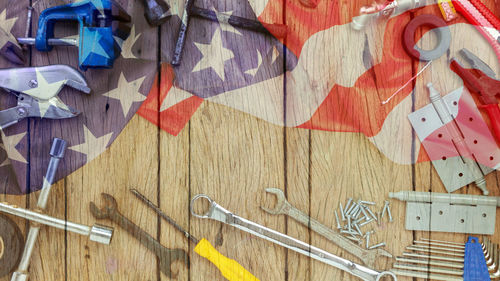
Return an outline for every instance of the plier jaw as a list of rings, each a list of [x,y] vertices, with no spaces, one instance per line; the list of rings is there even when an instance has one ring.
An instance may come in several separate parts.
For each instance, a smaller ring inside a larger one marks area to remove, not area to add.
[[[483,108],[487,111],[493,131],[498,141],[500,141],[500,110],[498,106],[498,102],[496,97],[500,94],[500,80],[495,78],[495,72],[485,63],[475,55],[466,49],[462,49],[460,52],[465,59],[471,64],[472,69],[465,69],[457,59],[453,58],[450,65],[452,70],[458,74],[463,80],[467,88],[472,92],[478,95],[480,100],[483,104],[478,107]]]
[[[460,52],[465,59],[469,62],[472,68],[468,69],[464,68],[460,62],[455,58],[452,59],[451,64],[451,69],[459,75],[463,79],[464,83],[471,92],[478,94],[484,105],[489,104],[498,104],[496,96],[500,94],[500,80],[495,79],[495,72],[484,62],[471,52],[466,49],[462,49]]]
[[[484,105],[489,104],[497,104],[496,96],[498,93],[498,89],[500,86],[500,81],[493,79],[487,75],[483,71],[476,69],[467,69],[462,66],[456,59],[453,59],[451,63],[451,67],[453,71],[459,75],[462,79],[467,88],[472,92],[478,95],[481,101]]]
[[[77,71],[67,66],[59,65],[54,66],[23,68],[16,68],[0,70],[0,87],[17,97],[17,106],[0,111],[0,129],[4,129],[16,123],[25,118],[34,117],[52,119],[61,119],[76,117],[80,112],[64,104],[57,96],[60,91],[65,85],[86,93],[90,93],[90,89],[82,75]]]

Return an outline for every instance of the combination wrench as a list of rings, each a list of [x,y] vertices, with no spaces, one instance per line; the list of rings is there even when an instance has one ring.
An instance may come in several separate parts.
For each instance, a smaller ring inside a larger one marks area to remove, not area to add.
[[[366,265],[370,267],[374,267],[378,256],[384,256],[392,258],[392,255],[388,252],[379,248],[370,250],[364,249],[338,233],[322,224],[296,208],[288,202],[283,191],[277,188],[268,188],[264,191],[275,195],[277,199],[277,203],[273,209],[266,208],[261,206],[261,209],[271,214],[277,215],[284,214],[289,216],[307,227],[310,227],[315,232],[323,236],[340,247],[358,258]]]
[[[176,278],[176,274],[171,271],[171,266],[174,261],[181,260],[189,267],[189,258],[187,253],[182,249],[170,249],[163,246],[155,239],[119,212],[116,199],[112,196],[103,192],[101,195],[105,202],[105,206],[100,209],[92,201],[90,204],[90,210],[93,216],[98,219],[107,219],[112,221],[117,224],[138,240],[141,244],[154,253],[159,258],[160,264],[160,271],[170,278]]]
[[[392,280],[398,280],[395,274],[387,271],[379,272],[375,270],[355,263],[332,254],[328,252],[310,245],[304,242],[258,224],[238,216],[232,213],[219,205],[208,196],[204,194],[198,194],[192,198],[190,206],[190,213],[197,218],[210,219],[222,222],[286,248],[317,260],[345,271],[366,281],[378,281],[385,277],[392,277]],[[194,203],[199,200],[207,200],[210,206],[206,213],[201,214],[194,212]]]

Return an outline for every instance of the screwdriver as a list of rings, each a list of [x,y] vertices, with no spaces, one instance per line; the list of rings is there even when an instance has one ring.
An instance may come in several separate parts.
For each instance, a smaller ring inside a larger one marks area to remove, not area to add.
[[[131,192],[139,199],[154,210],[159,215],[174,227],[181,232],[196,245],[194,251],[200,256],[205,258],[215,265],[226,279],[230,281],[259,281],[259,280],[238,263],[234,260],[227,258],[219,252],[204,238],[200,240],[196,238],[186,231],[171,218],[167,215],[158,207],[135,189],[130,189]]]

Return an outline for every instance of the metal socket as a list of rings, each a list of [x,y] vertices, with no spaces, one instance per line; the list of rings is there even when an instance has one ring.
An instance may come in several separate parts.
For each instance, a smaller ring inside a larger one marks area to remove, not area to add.
[[[89,239],[92,241],[107,245],[109,245],[111,242],[113,235],[113,228],[97,224],[96,224],[90,229]]]

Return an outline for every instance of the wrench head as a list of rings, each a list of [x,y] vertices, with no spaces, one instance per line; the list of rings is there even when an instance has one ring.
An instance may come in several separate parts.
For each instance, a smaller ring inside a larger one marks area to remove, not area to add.
[[[159,267],[161,272],[163,272],[168,278],[172,279],[176,279],[177,275],[177,273],[172,272],[171,268],[172,264],[176,261],[182,261],[189,269],[189,257],[185,250],[181,249],[171,249],[165,248],[165,249],[161,254],[160,263]]]
[[[384,256],[389,258],[393,258],[393,255],[387,251],[383,249],[379,249],[381,248],[375,250],[377,250],[376,252],[378,256]]]
[[[387,251],[383,249],[377,248],[378,249],[364,250],[364,254],[360,257],[359,257],[364,265],[369,267],[371,268],[375,268],[376,264],[376,262],[380,257],[384,256],[390,258],[394,256]]]
[[[115,198],[109,194],[105,193],[101,193],[102,198],[103,198],[105,203],[104,207],[100,208],[98,208],[96,204],[93,202],[90,203],[90,211],[95,218],[98,219],[110,219],[113,213],[117,212],[117,202]]]
[[[276,196],[277,200],[275,207],[271,209],[261,206],[261,209],[271,214],[278,215],[278,214],[282,214],[287,202],[284,192],[280,189],[276,188],[267,188],[264,190],[268,193],[274,194]]]

